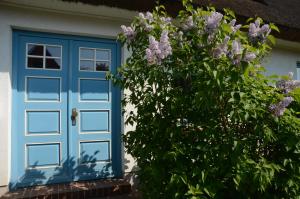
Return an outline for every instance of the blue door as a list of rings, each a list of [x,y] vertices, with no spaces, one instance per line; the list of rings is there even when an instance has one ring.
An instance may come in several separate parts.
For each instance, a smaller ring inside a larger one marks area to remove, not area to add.
[[[110,81],[105,78],[107,71],[116,72],[116,68],[119,64],[120,56],[119,44],[115,41],[62,35],[37,33],[22,31],[14,31],[13,58],[13,103],[12,128],[13,132],[12,139],[12,166],[11,187],[27,186],[81,180],[117,177],[121,176],[120,117],[120,90],[113,86]]]

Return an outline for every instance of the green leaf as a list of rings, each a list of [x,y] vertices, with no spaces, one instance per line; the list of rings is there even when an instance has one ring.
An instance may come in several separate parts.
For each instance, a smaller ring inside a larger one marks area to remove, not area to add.
[[[268,39],[271,43],[273,45],[277,44],[276,43],[276,40],[274,36],[270,35],[269,34]]]
[[[214,78],[217,78],[217,71],[215,70],[214,69],[213,74]]]
[[[281,31],[279,29],[275,24],[271,23],[269,24],[271,29],[276,31],[279,32]]]

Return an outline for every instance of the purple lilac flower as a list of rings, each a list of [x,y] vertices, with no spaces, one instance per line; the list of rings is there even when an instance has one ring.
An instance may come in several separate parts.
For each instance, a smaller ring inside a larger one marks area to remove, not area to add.
[[[172,19],[173,18],[167,17],[161,17],[161,20],[165,23],[171,23]]]
[[[172,48],[170,44],[168,35],[168,31],[164,30],[161,35],[159,43],[153,36],[149,36],[149,46],[146,50],[146,54],[147,60],[150,65],[153,64],[158,64],[160,65],[162,60],[166,58],[168,56],[172,54]]]
[[[182,26],[183,30],[185,30],[186,31],[191,29],[195,27],[194,26],[193,17],[191,16],[189,16],[183,24]]]
[[[293,97],[287,96],[289,97],[286,97],[279,103],[283,104],[281,105],[285,107],[289,106],[290,103],[294,100]]]
[[[156,62],[156,58],[154,54],[153,54],[151,49],[147,48],[146,50],[146,54],[147,60],[149,64],[154,64]]]
[[[143,13],[139,13],[138,15],[140,19],[145,20],[146,20],[145,15]]]
[[[153,16],[151,12],[146,12],[146,14],[142,13],[139,13],[138,15],[141,20],[144,21],[148,20],[150,24],[151,23],[152,23],[154,19],[153,20]]]
[[[289,79],[288,80],[284,79],[282,79],[276,82],[276,87],[280,89],[284,94],[286,94],[299,87],[300,87],[300,81],[298,80],[293,80],[293,72],[289,72],[288,75]]]
[[[153,20],[153,16],[151,12],[146,12],[145,14],[143,13],[139,13],[138,15],[141,20],[144,21],[148,20],[150,24],[151,23],[152,23],[154,19]]]
[[[228,43],[230,39],[230,37],[229,36],[225,36],[223,43],[229,44]]]
[[[170,44],[168,35],[168,31],[164,30],[161,35],[160,40],[159,47],[161,51],[161,54],[159,55],[161,59],[165,59],[168,55],[172,54],[172,49]]]
[[[283,79],[276,82],[276,87],[282,90],[283,93],[286,94],[299,87],[300,87],[300,81],[298,80],[285,80]]]
[[[267,36],[270,34],[271,30],[269,25],[267,24],[266,24],[261,27],[260,26],[260,21],[258,19],[254,22],[256,23],[250,23],[249,28],[248,36],[249,36],[250,41],[254,43],[260,41],[260,42],[264,42],[265,41]]]
[[[145,31],[148,32],[152,31],[154,27],[152,26],[154,25],[149,24],[153,21],[153,17],[152,14],[147,12],[146,15],[146,17],[143,13],[139,13],[140,24],[143,28],[144,26]]]
[[[252,52],[247,52],[244,57],[243,60],[243,61],[248,62],[250,62],[256,58],[256,54]]]
[[[232,19],[229,23],[230,26],[235,26],[236,20],[237,19]]]
[[[286,109],[294,99],[291,97],[284,97],[282,101],[281,101],[277,104],[273,104],[269,106],[269,110],[274,114],[274,116],[278,117],[283,115]]]
[[[271,30],[269,25],[268,24],[264,24],[261,28],[260,30],[260,34],[265,35],[266,35],[270,34]]]
[[[228,51],[228,42],[230,38],[227,36],[223,39],[225,40],[214,49],[213,50],[212,54],[214,58],[220,58],[222,55],[226,55]]]
[[[148,20],[149,20],[150,23],[152,23],[154,19],[152,13],[150,12],[146,12],[146,14],[145,18]]]
[[[160,28],[164,30],[165,28],[166,30],[166,26],[169,24],[170,24],[172,19],[169,17],[160,17],[161,23],[159,23]]]
[[[235,40],[232,42],[232,51],[233,55],[242,54],[243,48],[240,42],[241,41]]]
[[[122,25],[121,28],[123,32],[123,33],[127,38],[130,42],[133,38],[134,39],[136,33],[134,32],[133,28],[129,26],[130,27],[126,27],[125,25]]]
[[[239,63],[240,63],[242,59],[242,55],[243,49],[242,45],[239,40],[234,40],[232,43],[232,47],[230,52],[229,53],[229,57],[231,58],[234,65],[239,65]]]
[[[212,33],[218,28],[223,17],[224,16],[220,13],[216,12],[212,12],[211,15],[205,17],[205,31],[210,34]]]
[[[260,24],[259,20],[256,20],[255,23],[250,23],[249,27],[249,31],[248,33],[249,37],[254,38],[258,36],[260,29]]]
[[[236,25],[235,26],[236,20],[237,19],[232,19],[234,20],[231,20],[229,24],[231,27],[232,32],[234,33],[240,29],[241,27],[241,25],[240,24]]]
[[[149,36],[149,48],[156,54],[160,54],[161,50],[160,52],[159,46],[159,42],[157,41],[156,40],[153,36]]]

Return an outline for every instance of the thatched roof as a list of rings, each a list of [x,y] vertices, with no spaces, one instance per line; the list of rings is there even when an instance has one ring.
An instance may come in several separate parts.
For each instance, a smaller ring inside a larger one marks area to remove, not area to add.
[[[281,33],[277,36],[283,39],[300,42],[300,0],[194,0],[194,4],[197,6],[203,6],[212,5],[220,10],[223,8],[229,8],[235,12],[240,20],[244,20],[245,18],[258,16],[262,17],[265,21],[272,22],[279,26]],[[99,5],[104,5],[112,7],[116,7],[136,11],[147,11],[152,9],[155,5],[156,0],[64,0],[62,1],[79,2],[96,6]],[[181,4],[179,0],[161,0],[161,3],[165,5],[168,11],[174,14],[177,11],[181,8]]]

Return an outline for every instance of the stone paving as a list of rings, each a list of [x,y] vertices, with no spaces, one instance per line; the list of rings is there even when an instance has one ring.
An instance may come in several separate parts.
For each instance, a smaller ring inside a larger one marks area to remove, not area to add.
[[[122,199],[130,199],[136,198],[135,194],[131,194],[131,185],[127,181],[118,179],[120,180],[101,180],[91,181],[73,182],[65,184],[56,184],[44,186],[38,186],[18,189],[14,191],[5,193],[4,195],[0,195],[0,199],[62,199]]]

